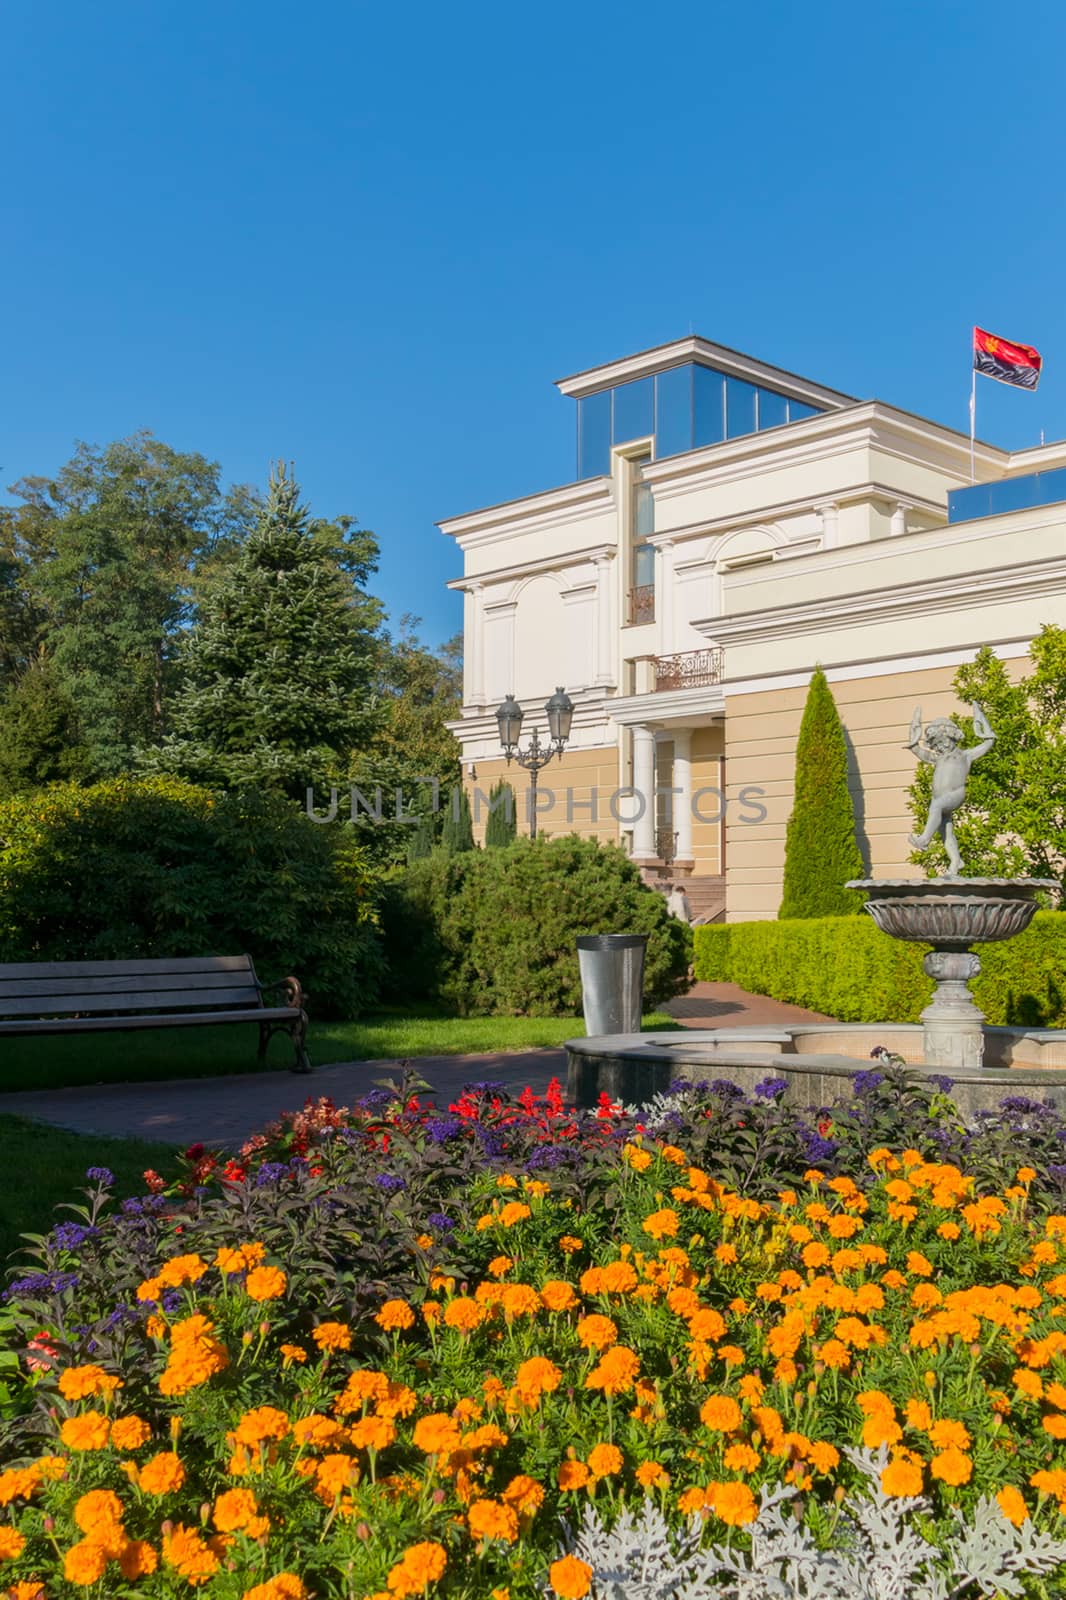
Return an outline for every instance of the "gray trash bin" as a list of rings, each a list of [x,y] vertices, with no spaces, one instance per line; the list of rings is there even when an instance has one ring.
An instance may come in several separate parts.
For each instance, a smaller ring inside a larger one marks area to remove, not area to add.
[[[640,1032],[646,935],[604,934],[577,938],[585,1026],[588,1036]]]

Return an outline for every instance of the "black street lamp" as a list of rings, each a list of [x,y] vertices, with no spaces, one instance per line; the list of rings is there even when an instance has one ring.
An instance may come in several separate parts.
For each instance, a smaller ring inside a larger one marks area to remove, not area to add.
[[[573,703],[560,685],[544,707],[551,744],[546,748],[539,743],[539,730],[534,729],[530,746],[525,753],[517,749],[524,713],[510,692],[496,712],[500,741],[508,763],[514,760],[530,773],[530,838],[537,836],[537,779],[539,771],[556,755],[560,756],[569,737],[573,713]]]

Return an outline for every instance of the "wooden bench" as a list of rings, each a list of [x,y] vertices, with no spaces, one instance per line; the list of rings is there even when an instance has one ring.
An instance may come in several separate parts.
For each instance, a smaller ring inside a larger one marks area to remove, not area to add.
[[[0,964],[0,1036],[106,1031],[235,1023],[257,1023],[259,1030],[258,1059],[264,1059],[271,1036],[278,1031],[289,1032],[296,1053],[292,1071],[308,1072],[312,1069],[305,1045],[307,1018],[301,984],[292,976],[266,988],[258,982],[250,955],[215,957]],[[263,995],[271,989],[282,990],[283,1003],[268,1007]]]

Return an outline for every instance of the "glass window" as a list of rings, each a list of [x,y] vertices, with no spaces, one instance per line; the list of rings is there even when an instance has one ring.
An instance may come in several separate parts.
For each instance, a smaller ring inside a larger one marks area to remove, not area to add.
[[[651,435],[654,430],[654,417],[653,413],[654,387],[653,379],[649,377],[618,386],[614,390],[613,436],[612,441],[614,445]]]
[[[778,393],[760,388],[758,392],[758,425],[759,431],[783,425],[787,422],[787,404],[786,397]]]
[[[607,390],[578,399],[578,479],[608,474],[610,470],[610,440],[611,390]]]
[[[723,425],[723,378],[720,372],[696,364],[693,371],[693,444],[697,447],[721,442],[724,436]]]
[[[634,548],[634,587],[644,587],[653,586],[655,579],[655,551],[653,546],[649,544],[640,544]]]
[[[656,377],[656,454],[659,458],[689,451],[693,445],[692,399],[693,365],[688,364],[664,370]]]
[[[819,414],[818,409],[794,399],[788,399],[788,422],[796,422]]]
[[[756,427],[755,414],[756,387],[746,381],[730,377],[726,379],[726,436],[731,439],[754,432]]]

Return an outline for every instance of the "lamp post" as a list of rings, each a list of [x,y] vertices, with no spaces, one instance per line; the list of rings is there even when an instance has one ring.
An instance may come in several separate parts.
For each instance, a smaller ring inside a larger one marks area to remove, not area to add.
[[[530,773],[530,838],[537,836],[537,780],[539,771],[556,755],[560,756],[569,737],[573,712],[573,703],[560,685],[544,707],[551,744],[543,747],[539,739],[539,730],[534,728],[530,747],[524,752],[517,749],[524,713],[510,692],[496,712],[500,741],[508,763],[514,760]]]

